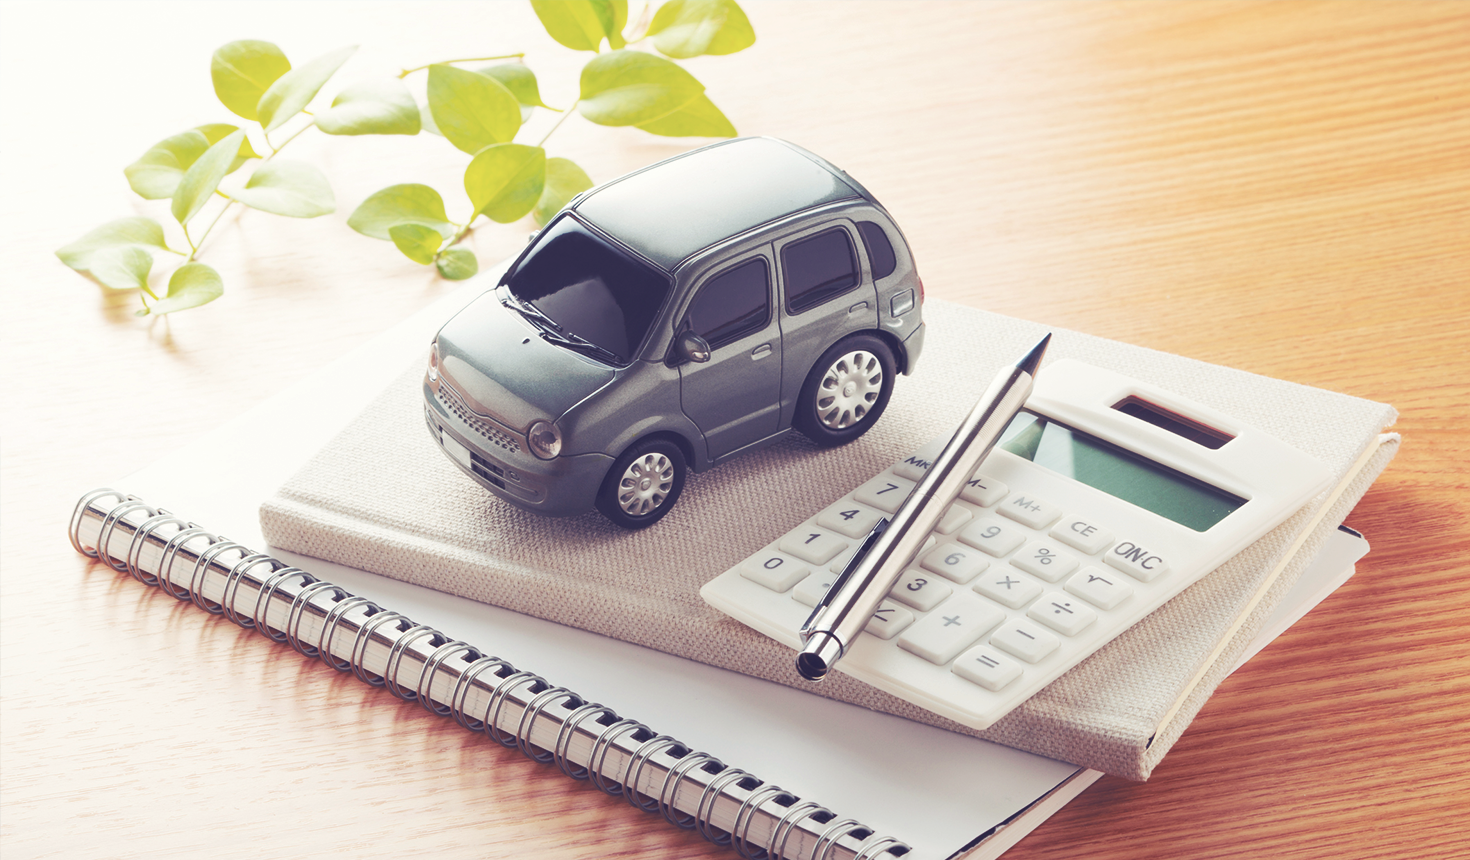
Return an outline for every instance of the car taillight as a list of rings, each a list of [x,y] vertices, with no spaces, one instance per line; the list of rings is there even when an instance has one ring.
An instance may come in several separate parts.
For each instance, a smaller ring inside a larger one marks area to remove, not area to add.
[[[923,282],[921,277],[916,275],[916,279],[918,287],[918,300],[921,305],[924,301],[925,295]]]

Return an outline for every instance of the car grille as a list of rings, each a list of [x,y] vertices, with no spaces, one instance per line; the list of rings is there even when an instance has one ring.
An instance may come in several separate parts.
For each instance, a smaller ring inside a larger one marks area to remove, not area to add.
[[[449,412],[455,415],[469,427],[493,445],[512,453],[519,453],[522,445],[517,437],[499,428],[470,410],[456,390],[442,377],[436,395],[440,404]]]

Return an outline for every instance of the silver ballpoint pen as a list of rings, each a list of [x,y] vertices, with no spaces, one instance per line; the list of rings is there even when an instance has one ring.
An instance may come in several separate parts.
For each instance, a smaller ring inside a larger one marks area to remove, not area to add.
[[[1004,429],[1021,409],[1034,386],[1034,380],[1051,335],[1047,334],[1013,367],[1001,371],[890,521],[879,521],[799,631],[804,645],[795,662],[800,675],[810,680],[821,681],[859,635],[936,524],[995,445]]]

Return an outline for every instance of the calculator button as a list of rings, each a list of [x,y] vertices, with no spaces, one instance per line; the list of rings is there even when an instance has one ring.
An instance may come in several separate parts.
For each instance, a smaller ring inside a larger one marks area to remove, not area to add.
[[[960,496],[964,500],[982,507],[988,507],[992,506],[1005,497],[1008,491],[1008,486],[991,477],[976,472],[966,484]]]
[[[815,607],[825,596],[836,576],[826,572],[818,572],[808,576],[800,581],[792,592],[792,597],[801,603],[809,607]]]
[[[1082,602],[1068,595],[1057,592],[1050,592],[1028,610],[1028,616],[1065,635],[1072,636],[1089,627],[1097,618],[1096,613]]]
[[[1073,517],[1064,517],[1050,530],[1050,535],[1071,547],[1093,556],[1113,543],[1113,534],[1109,531],[1086,521]]]
[[[784,552],[816,565],[821,565],[830,561],[839,553],[848,548],[849,543],[840,536],[820,529],[802,528],[786,535],[779,544],[779,548]]]
[[[1023,576],[1008,565],[984,575],[973,585],[973,590],[1011,609],[1019,609],[1036,598],[1043,590],[1041,585]]]
[[[952,593],[952,588],[933,575],[921,570],[908,569],[890,591],[890,597],[915,609],[926,612],[932,609]]]
[[[762,553],[747,559],[740,567],[741,576],[774,591],[783,593],[812,572],[807,565],[796,559],[779,553]]]
[[[943,448],[931,443],[892,467],[893,472],[900,477],[916,482],[922,479],[932,464],[933,460]]]
[[[908,610],[889,600],[884,600],[865,626],[865,632],[872,634],[880,639],[889,640],[913,623],[915,616]]]
[[[971,520],[972,514],[969,508],[959,505],[951,505],[934,529],[934,533],[945,535],[950,535]]]
[[[951,668],[952,672],[991,691],[1000,691],[1022,675],[1022,667],[1016,662],[985,645],[980,645],[959,656]]]
[[[1005,619],[1005,612],[971,594],[957,593],[936,610],[911,626],[899,640],[899,646],[937,665],[943,665],[967,648]]]
[[[1068,553],[1062,552],[1060,546],[1050,541],[1040,540],[1032,540],[1010,560],[1012,564],[1048,582],[1057,582],[1078,568],[1080,562]]]
[[[852,539],[862,539],[870,532],[881,516],[879,512],[845,500],[826,509],[817,519],[818,525],[832,530]]]
[[[1033,664],[1039,662],[1058,648],[1061,642],[1056,636],[1037,626],[1022,620],[1015,620],[1001,627],[990,639],[990,644],[1011,655]]]
[[[996,557],[1003,557],[1025,542],[1025,533],[1015,526],[1004,523],[993,516],[985,516],[977,519],[961,530],[959,537],[961,541]]]
[[[853,494],[857,501],[891,514],[897,511],[899,507],[915,486],[915,482],[901,478],[880,475],[859,487]]]
[[[997,510],[1002,514],[1034,529],[1041,529],[1047,527],[1061,516],[1061,509],[1055,505],[1042,501],[1027,493],[1019,492],[1009,496]]]
[[[1168,562],[1144,547],[1130,541],[1121,541],[1104,555],[1104,561],[1114,567],[1143,582],[1149,582],[1169,571]]]
[[[989,565],[989,561],[981,553],[956,543],[946,543],[936,547],[922,556],[921,567],[939,574],[959,584],[965,584],[971,581]]]
[[[1081,597],[1101,609],[1109,610],[1117,606],[1132,593],[1132,588],[1120,577],[1113,573],[1087,566],[1069,580],[1065,587],[1068,592]]]

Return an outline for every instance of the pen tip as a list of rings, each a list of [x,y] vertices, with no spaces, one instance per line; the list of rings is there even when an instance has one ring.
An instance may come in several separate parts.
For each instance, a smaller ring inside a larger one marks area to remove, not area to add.
[[[1031,375],[1035,376],[1045,353],[1051,337],[1051,333],[1047,333],[1017,364],[1017,368]]]

